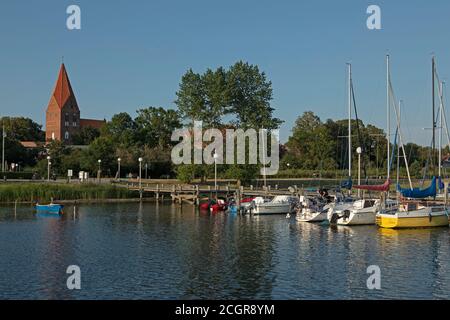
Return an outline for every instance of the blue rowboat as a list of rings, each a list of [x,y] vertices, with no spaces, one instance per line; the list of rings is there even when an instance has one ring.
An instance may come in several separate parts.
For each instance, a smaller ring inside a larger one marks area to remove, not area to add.
[[[37,204],[36,207],[37,212],[40,213],[60,214],[62,214],[62,210],[64,206],[60,204],[55,204],[51,203],[47,205],[41,205]]]

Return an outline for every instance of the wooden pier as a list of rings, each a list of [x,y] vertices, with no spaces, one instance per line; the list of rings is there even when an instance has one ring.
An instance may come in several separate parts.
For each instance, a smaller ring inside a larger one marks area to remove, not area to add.
[[[163,201],[169,198],[173,202],[181,204],[186,203],[194,205],[198,205],[203,200],[216,197],[235,197],[238,204],[242,198],[259,196],[264,197],[271,197],[279,195],[284,195],[299,196],[305,194],[304,190],[300,189],[295,186],[283,189],[279,189],[277,185],[258,188],[252,186],[246,187],[240,187],[222,186],[218,185],[217,189],[209,185],[172,184],[156,184],[142,183],[140,186],[139,182],[129,182],[125,183],[119,183],[117,184],[126,187],[130,190],[139,191],[141,195],[152,196],[158,201]]]

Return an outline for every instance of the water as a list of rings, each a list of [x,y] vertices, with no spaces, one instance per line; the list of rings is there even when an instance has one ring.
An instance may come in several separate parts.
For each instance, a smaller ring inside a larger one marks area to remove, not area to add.
[[[346,227],[333,227],[296,222],[295,218],[287,219],[283,216],[242,217],[237,215],[199,213],[194,207],[186,206],[129,203],[125,204],[85,205],[77,207],[75,216],[73,207],[67,207],[63,218],[38,217],[31,206],[19,207],[15,213],[13,207],[0,207],[0,298],[5,299],[388,299],[396,298],[437,299],[450,298],[450,255],[449,228],[395,231],[378,229],[374,226]],[[77,264],[81,269],[81,290],[68,290],[66,286],[66,267]],[[366,270],[369,265],[378,265],[381,269],[381,290],[368,290],[366,284],[368,276]]]

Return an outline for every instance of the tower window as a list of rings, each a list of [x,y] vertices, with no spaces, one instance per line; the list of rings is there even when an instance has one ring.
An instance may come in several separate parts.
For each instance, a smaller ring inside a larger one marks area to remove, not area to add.
[[[69,133],[67,130],[65,133],[65,140],[69,140]]]

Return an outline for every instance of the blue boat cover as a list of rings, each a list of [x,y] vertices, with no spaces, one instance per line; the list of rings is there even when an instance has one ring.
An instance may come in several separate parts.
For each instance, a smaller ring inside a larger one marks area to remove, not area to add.
[[[439,190],[443,190],[445,187],[444,183],[441,178],[441,176],[439,176],[438,183]]]
[[[349,190],[352,189],[352,180],[350,176],[348,180],[341,183],[341,188],[344,188]]]
[[[401,188],[399,184],[397,186],[397,190],[401,193],[403,197],[410,198],[414,198],[418,199],[420,198],[435,197],[436,195],[436,177],[433,177],[431,184],[428,188],[424,189],[416,188],[411,189],[409,188],[404,188],[406,189]]]

